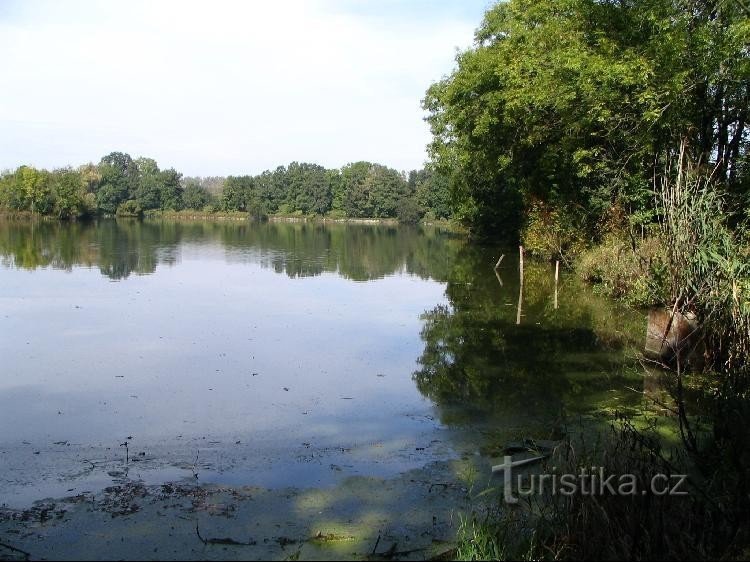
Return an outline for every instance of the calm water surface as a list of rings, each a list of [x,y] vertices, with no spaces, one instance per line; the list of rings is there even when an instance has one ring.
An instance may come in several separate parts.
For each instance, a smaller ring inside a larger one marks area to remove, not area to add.
[[[21,505],[38,499],[88,492],[127,478],[155,482],[185,478],[206,482],[268,486],[326,486],[352,474],[387,476],[437,460],[469,455],[497,456],[506,439],[555,437],[569,420],[639,406],[643,382],[630,366],[644,330],[643,318],[594,296],[571,276],[562,275],[556,309],[553,269],[546,265],[528,265],[521,299],[515,251],[472,245],[462,237],[435,229],[334,224],[220,222],[208,223],[110,221],[86,224],[0,222],[0,504]],[[501,253],[508,254],[496,275],[492,267]]]

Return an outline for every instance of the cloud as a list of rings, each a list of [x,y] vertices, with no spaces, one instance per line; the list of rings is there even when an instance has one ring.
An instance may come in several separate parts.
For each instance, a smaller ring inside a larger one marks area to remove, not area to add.
[[[401,169],[419,167],[425,159],[424,147],[430,138],[419,103],[428,85],[451,70],[456,48],[469,46],[484,4],[474,6],[475,13],[457,12],[448,3],[420,12],[392,1],[384,2],[382,11],[333,0],[272,2],[191,2],[131,0],[127,2],[39,1],[7,4],[0,14],[0,55],[4,61],[0,81],[0,168],[26,163],[51,167],[93,160],[114,149],[137,155],[149,155],[188,174],[255,173],[296,159],[335,166],[359,159],[379,161]]]

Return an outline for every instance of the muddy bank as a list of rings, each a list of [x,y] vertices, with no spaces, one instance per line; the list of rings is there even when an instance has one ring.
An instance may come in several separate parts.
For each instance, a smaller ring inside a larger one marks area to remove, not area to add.
[[[358,476],[348,478],[332,488],[271,488],[195,486],[188,481],[152,486],[131,480],[90,495],[85,494],[57,501],[44,500],[25,510],[0,509],[0,559],[137,559],[156,558],[164,560],[225,559],[428,559],[451,552],[461,514],[482,511],[498,501],[493,493],[480,494],[497,481],[492,481],[489,464],[476,458],[436,463],[387,479]]]

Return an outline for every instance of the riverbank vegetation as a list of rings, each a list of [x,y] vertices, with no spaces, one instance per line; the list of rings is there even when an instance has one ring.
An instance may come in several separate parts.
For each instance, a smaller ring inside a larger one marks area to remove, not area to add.
[[[103,157],[99,163],[51,171],[24,166],[0,176],[0,210],[13,215],[31,214],[66,219],[103,215],[140,218],[143,214],[178,213],[209,215],[240,213],[258,218],[267,216],[396,219],[400,222],[413,224],[422,221],[448,220],[451,216],[447,183],[441,175],[429,169],[400,172],[382,165],[368,162],[355,162],[338,169],[330,169],[314,164],[296,162],[257,175],[199,178],[186,178],[173,169],[162,170],[152,158],[134,158],[127,154],[116,152]]]
[[[527,248],[543,257],[576,255],[588,244],[600,242],[613,232],[633,242],[646,237],[660,216],[654,189],[677,172],[674,162],[682,149],[712,190],[722,192],[731,225],[747,222],[749,185],[747,149],[750,60],[747,49],[750,37],[747,9],[740,2],[673,0],[618,2],[595,2],[591,0],[513,0],[491,7],[476,33],[474,47],[458,54],[455,72],[430,87],[423,102],[434,137],[430,149],[436,168],[448,178],[457,216],[479,235],[521,239]]]
[[[670,400],[660,405],[673,421],[681,446],[672,451],[663,450],[660,435],[620,418],[587,456],[561,465],[576,473],[579,466],[602,466],[615,473],[684,472],[691,475],[690,499],[598,497],[552,498],[510,513],[507,508],[485,521],[466,521],[459,554],[464,558],[625,559],[744,558],[750,550],[750,460],[747,427],[750,422],[750,298],[748,114],[750,103],[750,19],[746,3],[721,1],[634,0],[626,2],[598,2],[591,0],[508,0],[488,9],[471,48],[459,54],[455,71],[429,88],[424,103],[434,137],[430,149],[436,169],[447,178],[456,216],[479,237],[514,239],[541,259],[561,260],[602,292],[636,306],[659,308],[668,318],[661,357],[643,364],[663,370]],[[692,325],[683,342],[666,341],[674,324]]]

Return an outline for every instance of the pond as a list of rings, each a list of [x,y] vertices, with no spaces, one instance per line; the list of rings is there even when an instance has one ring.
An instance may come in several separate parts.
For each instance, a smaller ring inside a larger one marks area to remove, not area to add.
[[[508,439],[557,439],[566,426],[580,419],[606,419],[613,411],[639,408],[647,385],[633,364],[644,342],[644,316],[597,297],[571,274],[562,272],[556,294],[554,266],[527,262],[521,291],[516,250],[472,244],[463,236],[436,228],[374,225],[231,221],[193,222],[103,220],[90,223],[0,222],[0,504],[20,508],[40,499],[91,493],[127,479],[156,484],[184,479],[209,484],[312,488],[331,486],[352,475],[390,477],[437,461],[475,456],[495,461]],[[502,253],[506,256],[497,272],[492,268]]]

